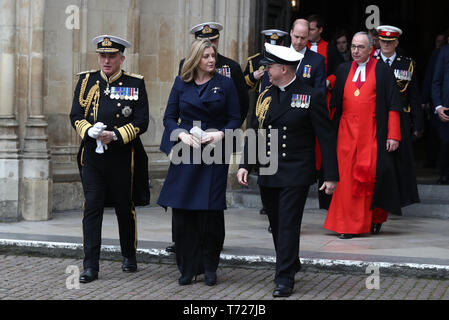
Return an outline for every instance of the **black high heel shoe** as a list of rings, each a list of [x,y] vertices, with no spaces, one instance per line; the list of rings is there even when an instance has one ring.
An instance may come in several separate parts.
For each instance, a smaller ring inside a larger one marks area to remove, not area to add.
[[[181,276],[178,280],[178,284],[181,286],[188,285],[192,284],[193,281],[196,281],[197,276]]]
[[[217,276],[216,272],[205,272],[205,281],[206,285],[211,286],[213,286],[217,284]]]

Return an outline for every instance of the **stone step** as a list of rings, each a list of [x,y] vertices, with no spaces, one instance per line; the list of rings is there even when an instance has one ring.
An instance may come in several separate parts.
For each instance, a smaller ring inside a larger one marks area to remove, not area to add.
[[[422,185],[418,185],[418,190],[421,202],[403,208],[401,213],[405,216],[441,218],[444,219],[449,219],[449,185]],[[260,198],[258,186],[253,186],[254,182],[254,177],[249,178],[250,187],[231,190],[227,192],[227,201],[228,207],[235,208],[250,208],[254,209],[261,208],[262,204]],[[310,187],[309,195],[306,204],[306,209],[319,209],[319,204],[317,196],[317,185],[315,184]]]

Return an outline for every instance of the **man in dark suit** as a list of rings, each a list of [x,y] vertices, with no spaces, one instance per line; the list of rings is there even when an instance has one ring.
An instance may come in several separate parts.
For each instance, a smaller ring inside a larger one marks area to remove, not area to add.
[[[319,90],[325,95],[326,93],[326,70],[324,57],[317,53],[310,50],[307,46],[309,40],[310,30],[310,25],[308,21],[304,19],[296,19],[290,32],[291,42],[291,47],[304,56],[298,65],[296,75],[304,82],[310,86]]]
[[[440,167],[441,167],[439,183],[442,184],[449,184],[449,44],[442,47],[436,63],[435,71],[432,83],[432,98],[435,108],[435,112],[437,113],[440,120],[440,138],[441,142],[440,149],[440,158],[441,162]]]
[[[296,67],[303,55],[288,47],[266,44],[265,58],[262,63],[267,65],[266,69],[273,85],[266,89],[259,97],[252,123],[252,128],[257,131],[258,142],[246,141],[243,160],[237,175],[240,184],[247,186],[247,178],[254,165],[259,165],[258,183],[261,191],[261,199],[269,217],[276,254],[276,268],[274,297],[289,297],[293,291],[295,274],[300,270],[299,247],[300,230],[303,212],[310,184],[316,183],[315,160],[315,144],[317,135],[323,150],[325,183],[320,188],[330,194],[335,190],[338,178],[336,150],[336,135],[331,120],[329,119],[323,92],[307,85],[296,76]],[[253,163],[254,155],[250,151],[253,144],[261,147],[256,151],[258,160]],[[260,160],[266,154],[269,158],[269,164],[264,164]],[[272,172],[264,171],[277,165],[277,169]]]
[[[70,117],[71,123],[82,140],[77,159],[85,198],[82,227],[83,227],[84,270],[79,279],[84,284],[98,279],[101,239],[101,229],[104,207],[114,207],[118,219],[121,251],[123,256],[122,271],[134,273],[137,269],[136,255],[137,237],[136,213],[134,207],[148,205],[150,198],[148,172],[148,159],[139,136],[148,129],[149,115],[148,100],[143,76],[127,73],[121,70],[121,66],[125,59],[124,52],[125,48],[130,46],[129,42],[118,37],[104,35],[92,39],[97,48],[98,62],[101,70],[93,70],[80,73],[80,78],[76,87]]]

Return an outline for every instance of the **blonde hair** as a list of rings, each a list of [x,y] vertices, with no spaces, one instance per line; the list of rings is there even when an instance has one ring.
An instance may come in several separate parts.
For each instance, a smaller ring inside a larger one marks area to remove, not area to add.
[[[193,42],[189,53],[183,65],[181,72],[181,79],[186,82],[193,81],[198,66],[201,60],[204,50],[208,48],[213,48],[216,57],[217,55],[217,48],[210,40],[206,38],[207,39],[198,39]]]

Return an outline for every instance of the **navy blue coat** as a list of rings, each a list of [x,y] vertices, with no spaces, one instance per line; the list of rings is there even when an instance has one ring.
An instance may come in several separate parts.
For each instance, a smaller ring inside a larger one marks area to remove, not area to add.
[[[314,52],[307,48],[305,52],[304,57],[301,61],[297,69],[296,76],[309,86],[319,90],[326,96],[326,73],[325,60],[323,56],[319,54]],[[310,71],[307,70],[311,67]],[[308,76],[310,73],[310,77]]]
[[[184,82],[179,76],[176,78],[170,94],[164,117],[164,131],[161,143],[160,150],[166,154],[170,154],[175,143],[183,143],[176,141],[170,141],[170,134],[177,129],[185,129],[188,133],[195,122],[200,121],[202,130],[216,129],[222,131],[229,129],[236,129],[240,127],[240,115],[239,96],[232,80],[216,73],[207,85],[204,94],[200,96],[193,81],[188,83]],[[188,210],[226,210],[226,192],[228,168],[228,164],[206,164],[202,162],[198,164],[183,163],[177,164],[171,163],[157,203],[164,207]],[[190,147],[191,155],[194,149]]]
[[[434,104],[434,108],[438,106],[449,107],[449,44],[444,46],[440,49],[440,53],[437,60],[435,71],[432,83],[432,99]],[[440,137],[442,141],[448,143],[449,141],[449,123],[445,123],[440,120]]]

